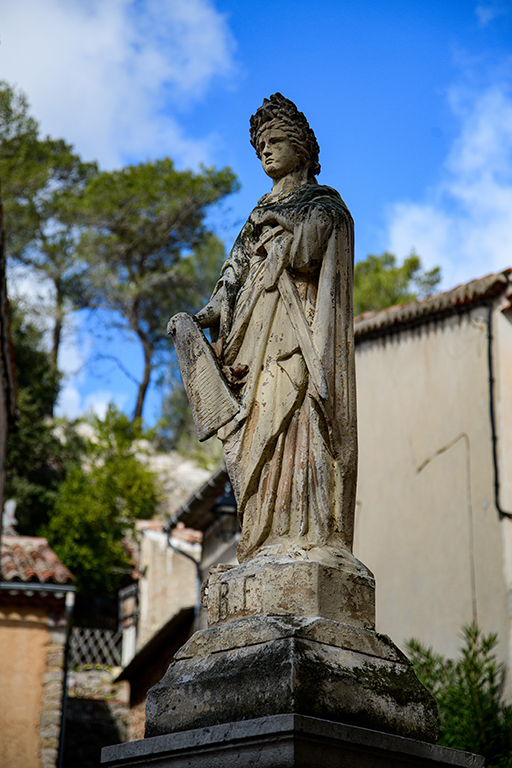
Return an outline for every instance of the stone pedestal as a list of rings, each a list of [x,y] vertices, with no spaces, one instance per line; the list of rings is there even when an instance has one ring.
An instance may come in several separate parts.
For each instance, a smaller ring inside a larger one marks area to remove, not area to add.
[[[409,662],[387,638],[367,629],[353,627],[326,619],[296,619],[284,617],[251,617],[196,633],[178,654],[161,681],[149,691],[146,706],[146,737],[259,717],[294,713],[357,725],[434,742],[436,734],[436,708],[431,696],[418,681]]]
[[[204,601],[208,608],[209,628],[196,633],[178,653],[161,681],[148,692],[146,710],[146,738],[263,717],[296,714],[368,728],[426,741],[435,741],[437,709],[433,698],[419,682],[409,661],[388,638],[375,632],[374,580],[372,574],[351,555],[340,567],[304,559],[262,558],[234,568],[222,566],[213,569],[204,593]]]
[[[249,720],[159,736],[134,742],[103,748],[102,765],[109,768],[205,768],[311,768],[416,768],[484,768],[484,758],[466,753],[384,733],[299,715],[288,714]]]

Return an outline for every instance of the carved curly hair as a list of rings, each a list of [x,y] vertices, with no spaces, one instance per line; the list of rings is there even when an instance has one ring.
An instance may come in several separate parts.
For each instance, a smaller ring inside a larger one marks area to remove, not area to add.
[[[258,147],[258,139],[260,134],[271,122],[279,125],[286,133],[291,143],[304,163],[309,165],[308,176],[313,178],[320,173],[319,154],[319,146],[314,133],[303,113],[299,111],[294,103],[279,93],[274,93],[269,100],[265,98],[262,105],[250,119],[250,131],[251,143],[260,159],[261,157]]]

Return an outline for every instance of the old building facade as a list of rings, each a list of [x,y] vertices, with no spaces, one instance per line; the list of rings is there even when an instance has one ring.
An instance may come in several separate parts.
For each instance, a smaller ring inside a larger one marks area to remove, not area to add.
[[[426,300],[361,316],[356,321],[359,465],[354,552],[375,572],[377,588],[377,627],[400,644],[413,636],[452,657],[458,653],[461,627],[475,619],[485,632],[499,632],[501,657],[512,669],[510,617],[510,600],[512,581],[512,349],[511,270],[475,281]]]
[[[44,538],[3,535],[1,550],[0,609],[0,689],[2,693],[2,705],[0,709],[0,764],[5,768],[56,768],[62,745],[62,726],[66,692],[65,687],[66,648],[70,630],[75,588],[72,574],[59,560]]]

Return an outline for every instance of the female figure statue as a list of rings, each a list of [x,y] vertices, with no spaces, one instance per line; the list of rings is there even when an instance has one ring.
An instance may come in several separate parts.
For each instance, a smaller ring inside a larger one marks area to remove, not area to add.
[[[231,387],[238,392],[240,411],[216,433],[223,443],[226,465],[237,501],[242,530],[238,553],[240,563],[260,555],[300,557],[334,564],[347,557],[352,547],[357,455],[352,298],[353,266],[353,221],[347,208],[335,189],[317,184],[319,146],[307,120],[292,102],[277,93],[264,102],[251,119],[251,141],[267,175],[273,180],[272,191],[261,198],[234,244],[208,305],[195,316],[201,328],[210,327],[215,349]]]
[[[251,118],[251,140],[274,187],[259,201],[234,244],[209,303],[195,317],[179,314],[169,323],[200,439],[216,433],[223,443],[226,464],[237,500],[242,527],[237,567],[219,565],[211,570],[203,592],[209,627],[193,636],[160,682],[147,695],[146,737],[249,718],[294,713],[435,742],[437,709],[434,699],[419,683],[410,664],[388,638],[375,633],[375,583],[372,573],[351,554],[357,461],[352,302],[353,228],[351,216],[337,192],[315,182],[319,171],[317,142],[306,120],[292,102],[275,93]],[[210,347],[200,328],[210,327],[213,342]]]

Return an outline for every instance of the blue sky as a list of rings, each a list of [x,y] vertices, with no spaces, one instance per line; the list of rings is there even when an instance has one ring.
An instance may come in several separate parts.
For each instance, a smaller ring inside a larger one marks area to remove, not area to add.
[[[237,0],[17,0],[0,8],[0,76],[24,89],[44,132],[68,139],[86,159],[97,159],[105,169],[168,155],[181,167],[197,167],[199,163],[233,166],[243,187],[213,219],[228,247],[242,221],[269,184],[248,141],[248,119],[265,97],[278,90],[296,102],[308,118],[320,142],[322,171],[319,181],[337,188],[352,212],[356,227],[356,259],[391,249],[401,259],[415,247],[427,267],[442,266],[444,288],[512,265],[512,2],[460,0],[369,0],[365,2],[284,0],[280,2]],[[134,385],[113,367],[90,365],[98,346],[87,317],[78,317],[69,329],[60,363],[68,375],[61,399],[61,412],[74,415],[91,407],[101,412],[110,398],[130,412],[135,398]],[[115,338],[111,345],[103,341],[101,351],[121,350],[125,364],[139,377],[141,362],[136,348]],[[145,412],[150,423],[158,416],[158,393],[154,390]]]

